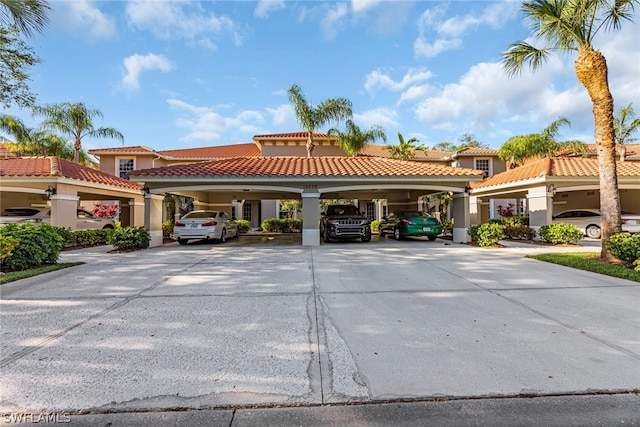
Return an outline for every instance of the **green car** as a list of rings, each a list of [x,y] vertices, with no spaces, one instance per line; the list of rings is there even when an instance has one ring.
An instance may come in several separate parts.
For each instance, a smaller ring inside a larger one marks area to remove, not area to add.
[[[405,237],[410,236],[425,236],[432,241],[436,239],[438,235],[442,233],[442,223],[436,218],[427,213],[418,211],[399,211],[383,217],[379,225],[379,233],[381,237],[387,234],[392,234],[396,240],[400,240]]]

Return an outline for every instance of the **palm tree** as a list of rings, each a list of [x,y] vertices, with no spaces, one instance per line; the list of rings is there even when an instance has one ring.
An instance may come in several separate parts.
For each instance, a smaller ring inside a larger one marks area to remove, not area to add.
[[[34,107],[34,114],[44,116],[45,120],[42,125],[48,129],[56,130],[64,135],[71,136],[74,140],[74,162],[79,164],[80,158],[80,153],[82,149],[82,137],[117,138],[124,144],[124,137],[117,129],[108,127],[102,127],[95,129],[93,123],[93,117],[103,117],[102,113],[99,109],[88,108],[82,103],[63,103],[57,104],[46,105],[42,107]]]
[[[552,157],[564,150],[569,150],[573,152],[585,152],[586,148],[585,144],[579,140],[557,141],[556,139],[558,135],[560,126],[565,125],[570,126],[570,121],[563,116],[538,133],[515,136],[507,140],[498,151],[498,157],[508,163],[511,168],[522,165],[528,158],[547,157]]]
[[[20,32],[29,36],[33,35],[34,31],[41,32],[46,28],[48,20],[48,14],[51,8],[47,1],[41,0],[0,0],[0,22],[4,25],[17,28]]]
[[[352,105],[350,101],[344,98],[331,98],[327,99],[315,107],[307,101],[298,85],[294,84],[288,90],[289,99],[293,106],[296,117],[300,125],[308,132],[307,149],[308,156],[310,157],[314,148],[313,139],[315,130],[318,128],[328,124],[332,121],[338,121],[352,118]]]
[[[379,138],[386,142],[386,134],[382,128],[374,125],[369,130],[364,132],[351,120],[347,120],[345,124],[346,131],[343,133],[338,130],[333,128],[328,130],[328,135],[337,135],[341,148],[346,152],[348,156],[355,156],[363,150],[367,143],[372,143]]]
[[[544,64],[551,50],[569,51],[577,51],[575,70],[577,78],[587,90],[593,105],[595,136],[597,146],[600,182],[600,205],[602,216],[602,231],[601,258],[608,261],[613,259],[605,245],[605,241],[613,234],[621,231],[621,208],[617,177],[613,120],[613,100],[608,83],[608,70],[605,57],[593,47],[592,43],[600,30],[618,30],[624,20],[631,20],[634,7],[639,4],[639,0],[536,0],[523,2],[521,7],[524,14],[531,22],[531,27],[535,38],[546,42],[546,46],[538,48],[526,42],[515,42],[503,55],[503,65],[509,75],[517,75],[527,63],[532,70],[537,70]]]
[[[631,103],[617,112],[614,118],[615,140],[619,146],[621,153],[620,158],[622,162],[624,160],[626,152],[625,143],[637,140],[631,136],[640,129],[640,118],[637,118],[632,106],[632,103]]]
[[[390,154],[392,158],[402,160],[408,160],[413,157],[416,150],[424,150],[427,148],[422,145],[414,146],[415,143],[419,142],[417,138],[413,137],[405,141],[404,138],[400,132],[398,132],[399,145],[388,145],[384,147]]]

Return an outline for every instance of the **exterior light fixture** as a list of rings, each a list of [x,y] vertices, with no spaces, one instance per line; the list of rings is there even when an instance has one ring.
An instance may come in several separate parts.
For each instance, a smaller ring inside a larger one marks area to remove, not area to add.
[[[57,193],[57,192],[56,188],[55,188],[50,185],[44,191],[44,192],[47,197],[47,199],[51,199],[51,197]]]

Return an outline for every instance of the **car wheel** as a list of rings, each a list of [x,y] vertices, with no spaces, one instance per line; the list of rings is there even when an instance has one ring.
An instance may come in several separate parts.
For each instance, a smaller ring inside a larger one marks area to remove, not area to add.
[[[103,230],[110,229],[108,230],[112,230],[115,228],[111,225],[107,225],[103,227]]]
[[[394,239],[399,240],[403,239],[402,238],[400,230],[398,227],[395,227],[394,230],[393,235],[394,233]]]
[[[595,225],[589,225],[586,229],[585,231],[587,236],[594,239],[600,239],[601,235],[601,228]]]
[[[361,239],[362,242],[370,242],[372,238],[371,233],[369,232],[363,237]]]
[[[177,240],[180,245],[186,245],[188,241],[188,239],[180,239],[180,238]]]
[[[380,237],[384,237],[385,235],[385,234],[382,228],[379,228],[379,235]]]
[[[436,235],[429,235],[427,236],[430,241],[435,241],[437,237]]]

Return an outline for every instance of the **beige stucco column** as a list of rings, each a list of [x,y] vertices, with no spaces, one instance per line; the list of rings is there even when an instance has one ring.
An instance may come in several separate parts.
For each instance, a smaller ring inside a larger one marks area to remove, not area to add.
[[[458,243],[466,243],[471,240],[467,232],[470,226],[470,222],[469,195],[466,191],[462,193],[457,193],[453,195],[453,200],[451,208],[452,217],[454,221],[453,234],[453,242]]]
[[[145,226],[145,205],[144,201],[135,199],[131,199],[128,204],[129,204],[129,225],[136,227]]]
[[[541,226],[550,224],[552,223],[553,207],[553,197],[554,195],[552,190],[543,185],[529,189],[527,193],[529,221],[529,226],[537,231],[538,231]]]
[[[151,238],[150,243],[150,247],[161,246],[163,242],[162,226],[163,210],[163,203],[164,195],[145,194],[144,211],[144,226],[149,232]]]
[[[58,227],[69,228],[75,231],[77,224],[77,211],[79,198],[77,195],[63,194],[56,194],[51,197],[51,216],[50,220],[51,225]]]
[[[303,246],[319,246],[320,244],[319,226],[320,216],[320,193],[316,192],[310,193],[303,193],[301,194],[302,198],[302,242]]]
[[[475,225],[482,224],[482,201],[479,197],[475,196],[469,196],[469,204],[470,224]]]

